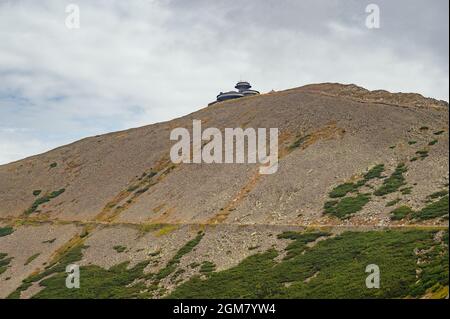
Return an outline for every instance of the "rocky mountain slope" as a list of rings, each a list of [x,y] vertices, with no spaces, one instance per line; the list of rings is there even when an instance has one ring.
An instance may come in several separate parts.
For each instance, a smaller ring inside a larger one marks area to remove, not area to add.
[[[383,239],[387,228],[420,231],[431,234],[429,245],[448,246],[448,119],[448,104],[418,95],[367,90],[353,85],[317,84],[294,89],[219,103],[171,121],[85,139],[48,152],[0,167],[0,270],[0,297],[56,297],[48,292],[65,273],[57,267],[72,259],[84,267],[86,273],[106,272],[106,277],[120,272],[120,267],[128,267],[132,282],[138,281],[143,285],[135,289],[123,288],[123,295],[106,295],[102,297],[159,297],[175,295],[187,284],[193,292],[198,275],[206,281],[244,263],[255,256],[262,256],[269,251],[276,251],[280,261],[293,242],[304,240],[281,235],[320,229],[327,229],[302,249],[321,249],[333,244],[333,237],[347,236],[348,232],[377,231]],[[169,160],[170,132],[175,127],[192,127],[192,119],[202,120],[203,127],[232,128],[279,128],[279,171],[272,175],[259,175],[259,164],[174,164]],[[261,296],[308,297],[308,286],[288,293],[285,286]],[[421,297],[431,294],[429,284],[388,297],[406,297],[420,290]],[[448,283],[436,278],[434,292],[448,291]],[[324,271],[303,279],[300,282],[321,282]],[[55,289],[51,290],[64,296],[66,290]],[[398,237],[399,243],[412,234]],[[448,265],[441,272],[448,275]],[[236,297],[246,297],[241,290]]]

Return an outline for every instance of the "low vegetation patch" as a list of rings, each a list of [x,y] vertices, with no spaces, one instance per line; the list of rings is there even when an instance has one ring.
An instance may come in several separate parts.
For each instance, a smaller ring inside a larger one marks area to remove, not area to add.
[[[335,187],[329,194],[329,197],[332,198],[337,198],[346,196],[349,193],[356,192],[361,185],[356,183],[345,183]]]
[[[364,176],[364,181],[366,182],[372,179],[377,178],[381,178],[385,168],[384,164],[378,164],[369,170]]]
[[[113,248],[116,252],[120,253],[124,252],[127,248],[127,247],[119,245],[114,246]]]
[[[330,201],[326,202],[324,206],[324,210],[326,214],[330,214],[342,219],[349,218],[352,214],[356,213],[362,209],[370,200],[370,194],[359,194],[354,197],[346,197],[339,200]]]
[[[40,190],[34,190],[33,193],[34,196],[39,196],[40,195],[42,191]]]
[[[124,262],[107,270],[97,266],[84,266],[80,267],[80,289],[67,289],[65,282],[67,275],[64,271],[40,282],[40,286],[45,287],[32,298],[39,299],[110,299],[133,298],[150,298],[148,292],[149,288],[139,279],[143,277],[143,271],[149,262],[142,262],[130,269],[128,269],[129,262]]]
[[[430,146],[432,146],[438,143],[438,140],[435,139],[431,141],[427,144]]]
[[[397,191],[398,189],[406,184],[405,179],[403,175],[406,171],[407,173],[407,168],[405,164],[401,162],[396,168],[394,172],[388,178],[383,181],[383,184],[373,193],[377,196],[383,196]]]
[[[442,197],[437,201],[429,204],[419,211],[416,212],[412,214],[412,218],[419,220],[424,220],[431,219],[448,215],[449,209],[449,196],[447,195],[443,197]]]
[[[401,194],[406,195],[408,195],[412,193],[412,191],[413,187],[405,187],[400,189]]]
[[[9,235],[13,233],[14,232],[14,228],[9,226],[5,227],[0,227],[0,237],[8,236]]]
[[[432,134],[436,135],[441,135],[446,131],[442,130],[439,130],[441,131],[437,131]]]
[[[159,236],[163,236],[168,234],[176,230],[179,226],[175,224],[167,224],[160,228],[155,234],[155,235],[159,237]]]
[[[35,200],[35,201],[31,206],[31,207],[24,212],[26,214],[24,215],[29,215],[33,213],[37,210],[39,206],[45,203],[50,201],[52,199],[57,197],[66,191],[65,190],[64,188],[63,188],[56,191],[54,191],[39,198]]]
[[[395,209],[391,212],[391,220],[401,220],[407,217],[411,214],[413,213],[413,211],[410,207],[406,206],[402,206]]]
[[[198,244],[203,237],[204,236],[203,232],[199,232],[195,238],[187,242],[182,248],[178,250],[174,257],[170,260],[169,261],[164,268],[163,268],[155,275],[155,279],[158,281],[164,278],[165,278],[174,272],[178,265],[182,257],[192,251]]]
[[[0,275],[4,273],[8,268],[11,260],[12,260],[12,257],[7,258],[8,255],[5,253],[0,253]]]
[[[200,273],[204,274],[208,274],[215,271],[216,267],[217,266],[213,263],[209,261],[204,261],[201,265],[199,271]]]
[[[289,146],[289,150],[293,150],[302,146],[310,137],[310,135],[306,135],[298,138]]]
[[[26,266],[30,264],[32,262],[41,254],[39,253],[37,253],[33,255],[28,258],[25,263],[24,266]]]
[[[448,190],[443,190],[430,194],[432,195],[427,196],[428,199],[435,199],[445,196],[449,194]]]
[[[210,273],[204,280],[201,276],[194,277],[177,287],[167,298],[289,298],[293,299],[312,298],[395,298],[418,297],[423,295],[434,286],[445,287],[448,283],[448,233],[446,239],[446,244],[433,240],[437,231],[423,230],[414,230],[410,231],[390,231],[348,232],[319,242],[311,248],[292,250],[290,257],[277,262],[278,252],[273,249],[250,256],[234,267],[223,271]],[[367,275],[365,271],[366,266],[375,263],[380,267],[382,274],[382,284],[380,289],[367,289],[365,282]],[[430,252],[420,257],[423,262],[419,264],[415,251],[430,248]],[[296,236],[290,234],[287,238],[297,241],[306,241],[301,235]]]
[[[416,153],[422,160],[429,156],[428,152],[429,154],[428,150],[420,150],[416,152]]]
[[[292,231],[287,231],[282,233],[277,236],[278,239],[288,239],[292,241],[285,249],[287,253],[284,259],[287,260],[292,258],[298,255],[303,253],[307,248],[307,244],[316,241],[318,238],[330,236],[330,234],[326,232],[320,232],[316,231],[308,232],[301,233]]]
[[[56,261],[49,265],[41,272],[33,274],[23,280],[21,285],[12,293],[7,297],[11,299],[15,299],[20,298],[21,292],[27,290],[33,283],[38,282],[47,277],[57,274],[62,274],[65,278],[67,274],[65,272],[66,266],[70,264],[74,264],[79,261],[82,257],[82,250],[85,246],[81,244],[77,244],[63,252],[60,257]],[[64,288],[69,291],[65,286],[64,282]]]
[[[376,178],[381,178],[384,171],[384,164],[379,164],[370,169],[365,175],[364,173],[363,179],[355,183],[351,182],[346,183],[336,186],[329,194],[329,198],[338,198],[346,196],[349,193],[354,193],[358,191],[360,187],[364,186],[369,181]]]
[[[386,205],[386,207],[390,207],[395,205],[401,201],[401,200],[402,199],[398,198],[391,201],[389,201]]]

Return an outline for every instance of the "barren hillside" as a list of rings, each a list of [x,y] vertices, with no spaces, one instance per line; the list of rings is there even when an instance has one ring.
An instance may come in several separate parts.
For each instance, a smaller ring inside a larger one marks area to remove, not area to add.
[[[0,229],[6,234],[0,236],[0,297],[36,297],[56,297],[47,291],[64,272],[57,266],[73,260],[89,271],[105,272],[113,277],[127,266],[130,274],[140,272],[130,282],[140,281],[139,289],[123,288],[123,294],[108,297],[141,297],[186,296],[186,291],[196,291],[196,280],[213,281],[254,258],[266,258],[280,267],[300,256],[283,259],[293,241],[304,240],[287,234],[303,234],[305,230],[327,230],[307,242],[303,249],[310,251],[310,255],[333,246],[335,238],[363,242],[360,231],[380,234],[377,240],[398,241],[406,254],[416,250],[412,243],[419,242],[439,248],[448,244],[448,157],[448,104],[418,95],[367,90],[353,85],[317,84],[294,89],[219,103],[173,121],[88,138],[51,151],[0,167]],[[272,175],[259,175],[259,164],[174,164],[169,160],[170,132],[175,127],[191,127],[193,119],[201,120],[204,127],[231,128],[280,128],[279,171]],[[313,284],[326,278],[326,266],[315,272],[306,267],[304,277],[291,278],[287,287],[282,279],[270,277],[277,289],[260,296],[293,297],[322,296]],[[447,282],[440,280],[402,291],[390,287],[388,297],[428,296],[432,283],[439,294],[448,292],[448,263],[442,273]],[[405,260],[410,275],[420,263]],[[399,229],[399,238],[391,238],[387,228]],[[245,293],[243,287],[235,297],[256,297]],[[411,284],[418,280],[411,275]]]

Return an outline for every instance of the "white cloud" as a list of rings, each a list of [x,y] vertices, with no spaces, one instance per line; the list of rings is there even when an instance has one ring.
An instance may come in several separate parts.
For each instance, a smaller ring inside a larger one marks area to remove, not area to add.
[[[71,30],[65,27],[65,6],[72,1],[48,0],[0,1],[0,123],[0,128],[23,127],[34,132],[9,132],[7,140],[1,140],[0,164],[15,160],[85,136],[166,120],[192,112],[211,101],[219,91],[230,89],[239,77],[247,78],[261,91],[280,90],[315,82],[338,82],[359,84],[371,89],[417,92],[425,95],[448,100],[448,62],[442,65],[441,51],[435,51],[437,46],[429,44],[423,25],[448,24],[448,20],[439,22],[430,18],[417,24],[417,39],[426,39],[422,47],[412,41],[406,44],[398,39],[415,32],[394,24],[391,31],[389,21],[404,18],[388,12],[382,5],[382,13],[388,19],[389,13],[395,17],[383,24],[384,28],[373,32],[364,28],[365,5],[351,0],[343,7],[339,1],[329,1],[325,4],[312,1],[259,2],[250,0],[244,3],[227,1],[166,1],[130,0],[75,1],[81,9],[81,29]],[[437,29],[428,27],[434,38]],[[436,38],[448,44],[448,38]],[[438,6],[446,2],[436,1]]]

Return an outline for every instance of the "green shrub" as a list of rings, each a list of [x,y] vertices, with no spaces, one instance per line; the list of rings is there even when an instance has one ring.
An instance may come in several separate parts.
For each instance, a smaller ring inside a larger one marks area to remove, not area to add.
[[[413,211],[410,207],[406,206],[402,206],[395,209],[391,212],[391,220],[401,220],[410,215]]]
[[[385,168],[384,164],[378,164],[369,170],[364,176],[364,180],[367,181],[368,181],[375,178],[381,178]]]
[[[321,237],[325,237],[330,236],[330,233],[324,232],[316,232],[318,231],[300,233],[291,231],[287,231],[282,233],[277,236],[278,239],[289,239],[293,241],[285,249],[287,253],[284,259],[290,259],[297,255],[303,253],[307,248],[307,244],[313,242]]]
[[[432,134],[437,135],[442,135],[445,131],[444,130],[440,130],[440,131],[435,132]]]
[[[436,139],[431,141],[427,144],[430,146],[432,146],[436,144],[437,142],[438,144],[438,139],[437,141]]]
[[[9,256],[5,253],[0,253],[0,275],[4,273],[7,269],[9,266],[10,262],[12,259],[12,257],[8,258],[6,257]]]
[[[32,262],[34,260],[41,254],[39,253],[37,253],[33,255],[28,258],[25,263],[24,266],[26,266]]]
[[[337,198],[346,196],[348,192],[354,192],[358,190],[358,185],[353,183],[345,183],[335,187],[329,194],[329,197],[332,198]]]
[[[422,160],[429,156],[428,153],[428,151],[426,150],[420,150],[416,152],[417,156],[418,154],[419,156]]]
[[[402,186],[406,184],[405,179],[403,175],[407,170],[406,164],[402,163],[396,167],[396,168],[392,175],[383,181],[383,184],[373,193],[377,196],[382,196],[395,192]]]
[[[120,253],[124,252],[127,248],[127,247],[119,245],[114,246],[113,248],[116,252]]]
[[[355,197],[347,197],[343,198],[339,201],[330,201],[325,203],[324,207],[325,213],[333,215],[339,218],[344,219],[349,218],[351,214],[353,214],[361,210],[370,200],[370,194],[359,194]]]
[[[432,199],[434,199],[442,197],[449,194],[448,190],[441,190],[443,191],[438,191],[428,196],[427,197],[427,198]]]
[[[56,238],[51,238],[53,239],[46,240],[41,243],[49,243],[50,244],[56,241]]]
[[[300,137],[292,143],[289,147],[290,151],[291,150],[301,147],[310,137],[310,135],[306,135],[301,137]]]
[[[130,185],[127,189],[127,192],[133,192],[139,188],[139,186],[137,185],[132,185],[131,187]]]
[[[49,167],[52,168],[54,168],[58,165],[56,164],[58,163],[55,162],[51,163]]]
[[[315,298],[350,299],[373,298],[401,298],[422,296],[427,290],[436,285],[448,286],[448,252],[433,240],[435,231],[421,230],[391,231],[347,232],[319,242],[311,248],[295,251],[290,258],[276,261],[278,253],[273,249],[246,258],[236,266],[226,270],[212,273],[205,279],[197,276],[180,285],[167,298],[217,298],[221,299],[234,298],[283,298],[294,299]],[[376,263],[382,271],[382,284],[380,289],[367,289],[365,282],[367,276],[366,265]],[[433,247],[432,252],[425,256],[423,264],[418,265],[414,250]],[[304,241],[299,235],[296,240]],[[417,276],[416,269],[421,270]]]
[[[31,214],[37,210],[40,205],[50,201],[50,200],[59,196],[66,191],[65,190],[64,188],[63,188],[56,191],[54,191],[49,194],[47,194],[35,200],[35,201],[30,208],[25,211],[24,214],[27,215]]]
[[[420,220],[424,220],[431,219],[444,216],[448,214],[449,206],[449,196],[447,195],[445,196],[440,198],[439,201],[430,204],[426,206],[421,210],[417,212],[416,212],[411,216],[415,219]]]
[[[216,267],[217,266],[213,263],[209,261],[204,261],[201,265],[199,272],[203,274],[208,274],[215,271]]]
[[[148,174],[147,178],[150,179],[157,175],[159,173],[152,171]]]
[[[174,272],[180,261],[182,257],[192,251],[198,244],[203,237],[205,235],[201,232],[193,239],[187,242],[183,247],[179,249],[173,258],[167,263],[165,267],[160,270],[155,276],[155,280],[160,280],[166,277],[172,273]]]
[[[417,143],[417,141],[409,141],[408,143],[409,145],[413,145]]]
[[[41,194],[41,190],[34,190],[33,193],[34,196],[37,196]]]
[[[5,227],[0,227],[0,237],[8,236],[9,235],[13,233],[14,232],[14,228],[9,226]]]
[[[413,187],[404,187],[406,188],[401,188],[400,190],[401,194],[406,195],[408,195],[412,193],[412,191]]]
[[[115,299],[148,298],[152,295],[149,291],[153,288],[146,287],[144,283],[138,279],[144,277],[143,271],[149,262],[142,262],[130,269],[128,269],[129,262],[125,262],[114,266],[107,270],[97,266],[84,266],[80,267],[80,289],[67,289],[65,282],[67,274],[64,272],[59,273],[40,282],[40,286],[45,287],[31,298],[35,299]]]
[[[398,198],[391,201],[389,201],[386,205],[386,207],[390,207],[395,205],[401,201],[401,200],[402,199]]]

